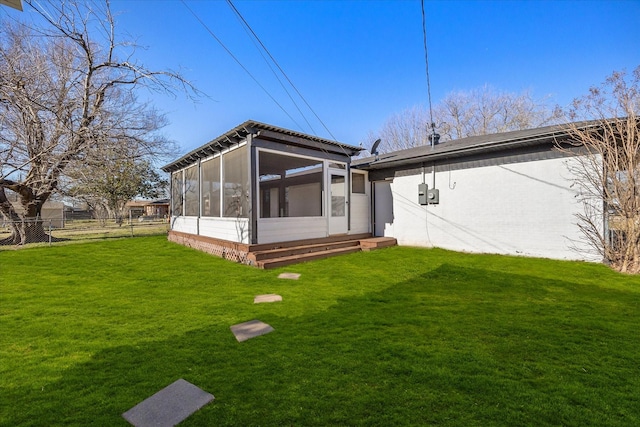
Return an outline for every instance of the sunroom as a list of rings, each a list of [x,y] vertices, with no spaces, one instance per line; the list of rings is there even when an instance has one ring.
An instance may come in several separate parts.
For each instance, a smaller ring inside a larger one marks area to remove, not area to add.
[[[333,236],[361,235],[370,232],[370,204],[367,171],[351,170],[351,157],[357,154],[361,148],[253,121],[247,121],[161,169],[171,174],[171,240],[223,256],[242,257],[233,252],[242,246],[325,238]]]

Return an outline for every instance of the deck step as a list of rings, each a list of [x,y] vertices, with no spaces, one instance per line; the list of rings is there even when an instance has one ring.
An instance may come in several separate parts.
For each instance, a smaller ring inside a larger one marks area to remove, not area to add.
[[[360,244],[362,251],[369,251],[397,245],[397,239],[390,237],[374,237],[360,240]]]
[[[285,256],[260,260],[255,262],[255,265],[260,268],[265,269],[275,268],[308,261],[322,259],[334,256],[358,252],[361,250],[359,245],[351,246],[332,249]]]
[[[373,237],[368,233],[363,233],[361,234],[332,236],[324,238],[309,239],[261,244],[253,244],[249,247],[251,252],[258,252],[267,250],[289,248],[316,244],[327,243],[342,242],[346,240],[360,240]]]
[[[347,240],[343,241],[303,245],[294,247],[279,248],[252,252],[248,256],[249,259],[255,262],[275,258],[280,258],[318,252],[324,252],[336,249],[355,247],[359,247],[361,241],[357,240]]]
[[[362,251],[369,251],[386,247],[394,246],[398,243],[395,238],[383,237],[373,237],[369,234],[360,234],[362,235],[334,236],[324,239],[313,239],[279,243],[254,245],[251,248],[246,259],[253,265],[259,268],[266,269],[280,267],[303,262]]]

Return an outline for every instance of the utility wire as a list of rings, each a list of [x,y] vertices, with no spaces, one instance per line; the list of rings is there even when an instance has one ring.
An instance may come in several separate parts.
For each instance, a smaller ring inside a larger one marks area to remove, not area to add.
[[[422,16],[423,41],[424,45],[425,59],[426,75],[428,96],[429,110],[431,126],[435,136],[435,124],[433,120],[432,102],[430,81],[429,70],[428,52],[427,43],[427,39],[426,22],[425,13],[424,0],[421,0]]]
[[[280,66],[276,60],[269,51],[252,29],[233,4],[231,0],[226,0],[247,27],[275,65],[298,95],[320,123],[333,139],[336,140],[336,138],[331,132],[325,124],[320,118],[294,84],[288,76]]]
[[[215,34],[200,18],[186,3],[185,0],[181,0],[182,3],[193,16],[220,45],[238,64],[254,81],[267,95],[300,129],[301,127],[299,123],[289,114],[286,110],[267,90],[256,78],[228,48],[225,45]]]
[[[265,51],[271,58],[273,62],[277,65],[276,61],[271,56],[266,48],[259,38],[252,29],[248,23],[240,13],[232,2],[231,0],[227,0],[227,3],[240,21],[249,36],[263,59],[287,95],[311,130],[312,133],[316,133],[313,127],[296,102],[274,69],[271,63],[267,59],[264,54]],[[256,43],[256,41],[262,46],[261,50]],[[286,76],[285,74],[281,69],[282,74]]]

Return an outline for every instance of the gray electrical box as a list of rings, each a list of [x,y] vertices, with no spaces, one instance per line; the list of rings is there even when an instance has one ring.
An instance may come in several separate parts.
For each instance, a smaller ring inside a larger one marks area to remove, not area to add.
[[[437,189],[432,189],[427,191],[427,198],[428,204],[439,204],[439,190]]]
[[[423,183],[418,185],[418,200],[420,205],[427,205],[428,203],[428,188],[427,184]]]

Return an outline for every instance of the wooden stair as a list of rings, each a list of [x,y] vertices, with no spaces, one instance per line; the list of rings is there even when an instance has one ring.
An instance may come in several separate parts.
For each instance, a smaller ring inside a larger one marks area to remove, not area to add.
[[[294,242],[288,242],[270,245],[252,245],[247,257],[251,264],[259,268],[266,269],[275,268],[298,263],[362,251],[367,251],[397,245],[396,239],[380,237],[374,238],[368,235],[344,236]]]

